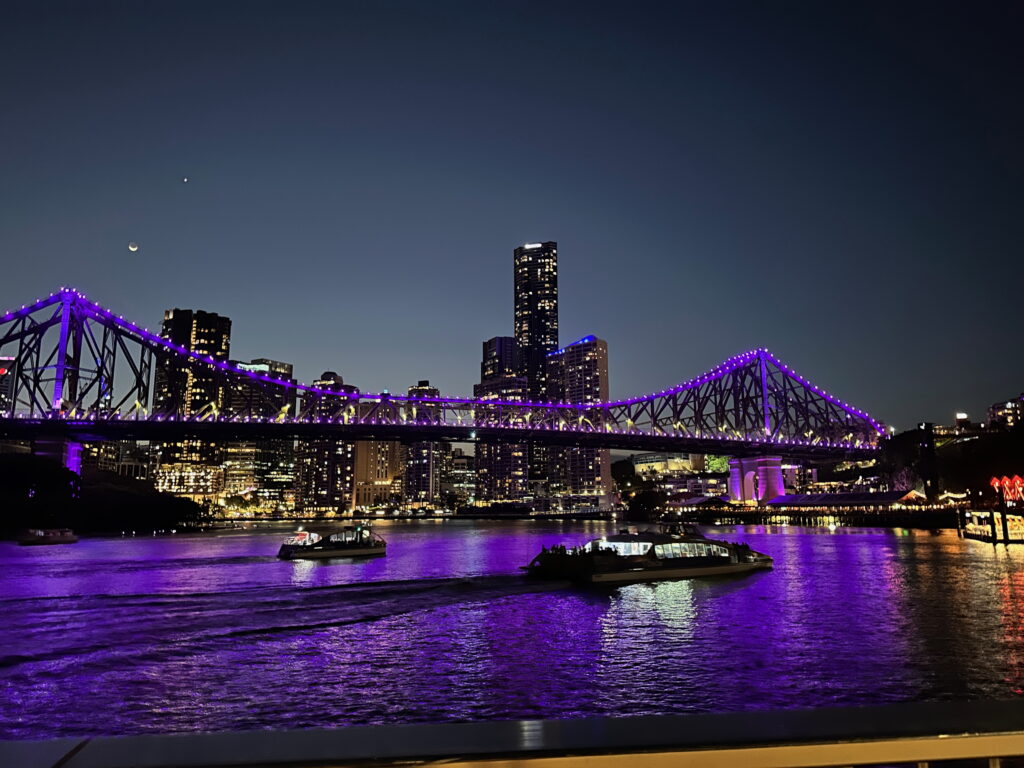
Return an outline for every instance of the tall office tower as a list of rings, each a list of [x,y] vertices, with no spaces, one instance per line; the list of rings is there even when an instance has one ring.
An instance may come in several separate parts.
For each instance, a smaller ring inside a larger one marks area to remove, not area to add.
[[[14,379],[14,370],[15,358],[8,356],[0,356],[0,416],[13,414],[14,408],[13,397]]]
[[[528,494],[528,446],[522,444],[478,443],[476,449],[476,498],[487,501],[516,501],[524,499]],[[484,342],[481,369],[481,382],[474,386],[474,397],[481,400],[513,402],[526,400],[528,388],[527,377],[519,375],[519,348],[514,337],[495,337]]]
[[[514,250],[514,317],[515,339],[518,345],[520,375],[527,377],[529,398],[534,401],[541,401],[546,394],[546,354],[558,348],[557,242],[524,244]]]
[[[519,374],[527,378],[527,400],[537,402],[546,399],[547,392],[545,356],[558,346],[557,242],[539,243],[528,243],[514,250],[514,333],[519,349]],[[547,450],[544,446],[529,445],[529,483],[539,494],[548,482],[548,463]]]
[[[173,414],[179,417],[189,417],[223,410],[226,393],[222,378],[200,366],[185,365],[173,356],[164,356],[156,362],[154,381],[154,412],[161,414]],[[192,439],[158,445],[159,464],[156,479],[157,488],[173,493],[206,499],[223,491],[224,483],[221,467],[224,455],[224,445]],[[230,349],[231,319],[217,314],[198,310],[176,308],[165,311],[160,336],[173,345],[218,362],[227,362]]]
[[[296,511],[307,515],[322,516],[343,514],[352,508],[354,499],[355,451],[353,442],[336,440],[299,441],[297,452],[297,476],[295,500]],[[303,399],[302,412],[313,418],[333,418],[344,408],[348,398],[344,395],[358,393],[358,387],[345,384],[343,378],[333,371],[327,371],[311,385],[315,388],[339,394],[326,394],[307,392]]]
[[[594,403],[607,401],[609,392],[608,383],[608,355],[606,342],[593,336],[587,336],[561,349],[554,351],[547,356],[548,400],[578,403]],[[552,482],[571,505],[595,506],[601,504],[601,497],[611,492],[610,454],[607,449],[581,448],[552,449],[551,471]]]
[[[408,446],[406,453],[404,486],[406,503],[416,506],[426,506],[440,502],[440,486],[445,463],[444,454],[448,452],[449,447],[446,443],[434,442],[416,442]],[[438,388],[430,386],[429,380],[420,380],[416,386],[408,387],[408,397],[433,398],[441,397]],[[414,409],[419,419],[438,407],[429,403],[414,404],[410,405]]]
[[[401,478],[404,468],[404,456],[401,444],[395,441],[364,440],[355,442],[354,507],[370,507],[394,503],[400,500],[395,494],[395,480]]]
[[[279,510],[289,507],[294,486],[296,457],[294,440],[260,440],[258,441],[226,443],[224,459],[225,479],[225,494],[250,494],[265,508]],[[226,386],[224,411],[231,415],[271,418],[295,414],[295,390],[261,381],[238,379]],[[259,357],[248,363],[234,362],[233,366],[256,375],[295,384],[292,364]]]
[[[219,411],[223,408],[225,392],[220,379],[213,371],[206,372],[197,366],[184,366],[177,360],[166,358],[156,362],[154,406],[159,413],[171,413],[181,416],[191,416],[214,408]],[[218,363],[229,359],[231,322],[229,318],[200,310],[184,310],[175,308],[165,311],[160,336],[173,345],[191,351],[204,358],[212,357]]]

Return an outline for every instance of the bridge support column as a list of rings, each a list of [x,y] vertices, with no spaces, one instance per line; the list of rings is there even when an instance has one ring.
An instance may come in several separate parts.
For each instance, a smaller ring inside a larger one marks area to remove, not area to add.
[[[756,503],[759,497],[759,476],[755,458],[731,458],[729,462],[730,471],[729,482],[729,494],[732,501],[750,504]]]
[[[758,483],[758,501],[766,502],[785,494],[784,480],[782,472],[782,459],[778,456],[763,456],[752,460],[756,468]]]
[[[733,458],[729,460],[729,495],[732,501],[746,503],[767,502],[785,493],[781,456],[763,456],[751,458]]]
[[[729,465],[729,478],[728,482],[729,494],[730,499],[735,502],[745,501],[743,494],[743,483],[742,460],[735,458],[730,458],[728,463]]]
[[[77,474],[81,474],[81,456],[83,447],[81,443],[65,439],[58,438],[54,439],[40,439],[33,441],[32,446],[33,455],[51,459],[61,463],[64,467]]]

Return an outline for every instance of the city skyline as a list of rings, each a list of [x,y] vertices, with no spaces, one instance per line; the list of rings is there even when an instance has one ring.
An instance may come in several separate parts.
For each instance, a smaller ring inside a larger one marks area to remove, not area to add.
[[[722,8],[650,6],[627,24],[599,3],[582,26],[563,7],[478,9],[453,2],[434,12],[398,3],[387,9],[307,6],[282,25],[283,10],[255,3],[244,17],[230,7],[198,7],[12,9],[3,35],[5,64],[23,75],[0,86],[12,113],[0,136],[13,151],[3,189],[0,252],[19,261],[0,288],[0,309],[70,283],[151,329],[167,307],[194,307],[233,318],[235,357],[291,361],[302,381],[335,369],[367,391],[399,391],[424,378],[448,394],[468,394],[475,381],[480,340],[509,333],[509,252],[523,243],[557,241],[561,252],[561,343],[593,333],[609,341],[612,395],[629,396],[670,386],[749,348],[767,347],[828,389],[902,429],[924,419],[948,423],[959,409],[980,421],[990,403],[1019,393],[1024,364],[1003,353],[1002,335],[1019,321],[1012,281],[994,279],[1014,268],[1021,159],[1010,136],[1019,135],[1020,107],[1001,94],[1015,79],[1008,8],[986,7],[965,22],[956,5],[931,5],[927,14],[876,5],[772,8],[742,3]]]

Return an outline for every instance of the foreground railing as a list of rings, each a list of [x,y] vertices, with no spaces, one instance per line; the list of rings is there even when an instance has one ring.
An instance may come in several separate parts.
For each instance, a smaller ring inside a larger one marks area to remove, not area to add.
[[[0,741],[0,765],[16,768],[157,768],[267,766],[292,767],[420,764],[450,768],[532,766],[539,768],[659,768],[671,766],[700,766],[704,768],[812,768],[820,766],[940,765],[949,760],[972,760],[969,764],[998,768],[1007,757],[1024,755],[1024,701],[1002,702],[928,703],[856,708],[570,720],[533,720],[454,724],[366,726],[330,729],[57,739],[49,741]]]

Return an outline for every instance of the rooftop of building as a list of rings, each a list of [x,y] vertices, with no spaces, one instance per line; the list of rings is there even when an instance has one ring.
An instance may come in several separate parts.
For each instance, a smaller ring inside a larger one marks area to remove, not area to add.
[[[569,348],[582,344],[593,342],[598,340],[596,336],[592,335],[587,335],[559,349],[547,353],[548,356],[564,353]]]

